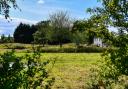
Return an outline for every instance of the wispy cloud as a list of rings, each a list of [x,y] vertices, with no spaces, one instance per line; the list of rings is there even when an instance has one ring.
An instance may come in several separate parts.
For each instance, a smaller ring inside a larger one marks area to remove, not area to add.
[[[49,14],[51,14],[57,11],[61,11],[60,10],[64,11],[68,11],[72,18],[81,19],[89,17],[89,15],[85,13],[86,8],[95,6],[99,6],[101,5],[97,4],[97,0],[31,0],[31,3],[30,0],[17,0],[18,6],[20,7],[21,11],[15,10],[16,9],[11,9],[10,13],[10,17],[11,16],[15,18],[10,18],[13,20],[9,22],[8,21],[3,18],[5,17],[0,16],[0,34],[13,34],[14,31],[17,26],[20,22],[24,23],[33,24],[37,22],[38,21],[45,20],[49,19]]]
[[[44,4],[46,2],[43,0],[38,0],[38,4]]]
[[[12,18],[8,19],[8,20],[3,17],[4,16],[0,16],[0,35],[3,34],[8,35],[9,34],[13,35],[15,29],[21,22],[24,23],[32,25],[30,24],[36,24],[37,22],[38,21],[33,21],[25,19],[19,18]]]

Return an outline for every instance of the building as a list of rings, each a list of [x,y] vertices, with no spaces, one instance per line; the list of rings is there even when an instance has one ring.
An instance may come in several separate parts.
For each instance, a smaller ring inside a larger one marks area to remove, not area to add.
[[[102,39],[98,37],[94,37],[93,42],[93,44],[99,47],[106,47],[106,45],[104,44]]]

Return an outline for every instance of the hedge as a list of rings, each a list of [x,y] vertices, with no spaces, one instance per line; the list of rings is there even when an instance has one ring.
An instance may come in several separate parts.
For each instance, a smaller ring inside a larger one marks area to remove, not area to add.
[[[96,47],[84,47],[80,48],[43,48],[40,50],[44,53],[100,53],[106,50],[108,48]]]

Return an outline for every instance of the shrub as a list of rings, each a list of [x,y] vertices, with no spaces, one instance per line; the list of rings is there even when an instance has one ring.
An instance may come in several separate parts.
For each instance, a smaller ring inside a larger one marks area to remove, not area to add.
[[[25,45],[19,43],[13,44],[11,44],[7,43],[9,44],[4,44],[4,48],[9,49],[25,49],[26,48]]]
[[[23,77],[21,72],[23,69],[23,63],[21,61],[22,58],[21,57],[17,57],[14,55],[14,51],[10,52],[7,52],[1,55],[0,56],[0,87],[3,89],[16,89],[20,87],[21,87],[21,85],[23,82]]]
[[[87,89],[128,89],[128,76],[124,75],[120,75],[119,71],[116,69],[114,65],[106,64],[104,65],[103,60],[102,62],[103,64],[101,64],[102,66],[95,66],[91,68],[89,73],[88,73],[89,75],[87,80],[86,81],[86,85]],[[102,69],[100,68],[102,67]]]
[[[52,84],[53,84],[54,80],[54,78],[49,76],[49,74],[46,68],[46,67],[49,63],[51,61],[41,62],[40,57],[40,52],[36,51],[31,55],[26,54],[26,55],[19,57],[15,55],[15,51],[14,50],[10,52],[7,52],[3,54],[0,55],[0,85],[1,89],[17,89],[21,88],[26,89],[35,89],[39,88],[44,89],[49,89]]]
[[[109,55],[109,53],[117,52],[116,51],[120,49],[110,49],[108,50],[104,53],[104,54],[102,58],[103,58],[98,64],[93,67],[91,67],[89,75],[89,80],[86,81],[88,81],[87,83],[88,89],[100,89],[101,86],[104,89],[128,89],[128,75],[126,75],[119,71],[121,70],[117,68],[120,68],[114,64],[111,57],[115,58],[117,57],[113,55],[115,54],[111,55],[113,54]],[[118,63],[120,64],[119,61]],[[117,61],[116,59],[115,61]]]
[[[100,53],[106,50],[106,48],[96,47],[86,47],[74,48],[70,47],[68,48],[42,48],[41,50],[42,52],[53,53]]]
[[[25,47],[21,45],[17,45],[13,46],[13,49],[25,49]]]

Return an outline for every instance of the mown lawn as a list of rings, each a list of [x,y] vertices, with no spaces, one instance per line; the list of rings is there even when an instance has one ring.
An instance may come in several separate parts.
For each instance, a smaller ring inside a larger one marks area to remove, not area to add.
[[[89,68],[93,65],[97,64],[98,60],[100,60],[101,59],[100,54],[96,53],[45,53],[43,54],[42,55],[42,60],[56,60],[54,67],[52,67],[51,74],[51,75],[55,77],[55,82],[52,88],[53,89],[86,89],[86,86],[85,81],[87,81],[88,77],[87,77],[89,70]]]
[[[51,69],[49,70],[51,75],[55,77],[55,82],[53,86],[52,85],[52,89],[86,89],[86,83],[84,82],[88,81],[89,69],[90,69],[92,65],[93,66],[97,65],[97,64],[100,59],[102,60],[101,55],[100,53],[42,53],[41,55],[41,59],[42,61],[51,60],[51,62],[55,60],[55,62],[54,66],[48,66],[48,69]],[[20,56],[25,54],[23,53],[15,53]]]

